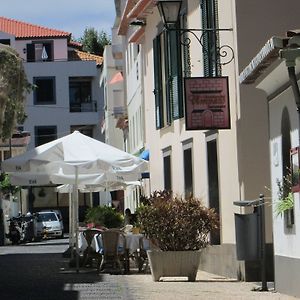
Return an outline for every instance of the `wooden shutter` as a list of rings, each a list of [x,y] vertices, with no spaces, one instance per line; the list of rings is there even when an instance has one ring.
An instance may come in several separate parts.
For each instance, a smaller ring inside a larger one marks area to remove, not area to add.
[[[181,48],[180,39],[178,31],[173,31],[172,33],[171,50],[172,55],[171,56],[171,75],[173,79],[172,85],[173,87],[173,97],[172,101],[173,109],[172,108],[173,115],[173,119],[177,119],[183,117],[183,108],[182,85],[182,65]]]
[[[170,94],[168,98],[171,116],[170,117],[171,120],[179,118],[183,116],[183,112],[182,81],[182,73],[181,50],[181,45],[179,39],[178,32],[170,30],[169,33],[169,43],[168,41],[169,48],[169,52],[168,50],[169,55],[168,59],[169,65],[169,88]]]
[[[155,105],[156,128],[159,129],[163,127],[164,120],[163,119],[163,113],[162,92],[162,84],[161,63],[161,49],[160,38],[158,35],[153,41],[153,49],[154,71],[154,83]]]
[[[33,44],[28,44],[26,45],[27,61],[30,62],[34,62],[35,60],[35,45]]]
[[[170,125],[172,121],[172,104],[173,90],[172,92],[173,84],[173,80],[171,70],[172,69],[171,65],[172,63],[171,58],[172,48],[170,44],[171,42],[171,32],[169,31],[164,31],[163,35],[163,39],[164,47],[163,46],[164,53],[163,51],[165,66],[164,65],[165,74],[162,75],[165,77],[165,94],[166,92],[165,99],[166,103],[165,104],[166,110],[167,124]]]
[[[217,51],[218,43],[218,33],[211,31],[203,31],[203,48],[204,70],[204,76],[221,76],[221,71],[219,65],[219,56]],[[202,25],[203,29],[217,29],[218,25],[218,17],[217,4],[217,0],[201,0],[202,16]]]

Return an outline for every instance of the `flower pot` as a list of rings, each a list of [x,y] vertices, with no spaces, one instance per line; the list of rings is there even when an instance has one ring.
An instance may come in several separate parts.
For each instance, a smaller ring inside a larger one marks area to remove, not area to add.
[[[158,281],[162,277],[187,277],[189,281],[195,281],[200,261],[201,250],[191,251],[166,251],[148,250],[147,253],[149,261],[152,277],[154,281]]]

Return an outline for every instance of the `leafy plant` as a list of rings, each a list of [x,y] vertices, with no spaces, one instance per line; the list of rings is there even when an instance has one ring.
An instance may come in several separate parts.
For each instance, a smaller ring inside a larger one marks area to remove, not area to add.
[[[146,236],[151,239],[154,244],[164,251],[174,251],[197,250],[206,247],[208,243],[208,235],[210,231],[217,229],[219,224],[217,215],[214,210],[205,207],[199,199],[193,197],[187,198],[181,198],[176,196],[172,196],[172,192],[160,191],[155,191],[139,208],[137,213],[139,222]]]
[[[123,223],[123,217],[121,213],[117,212],[114,208],[107,206],[96,206],[98,207],[93,207],[88,209],[85,216],[85,222],[88,223],[93,223],[96,225],[104,226],[108,228],[114,228],[121,227]]]
[[[15,127],[16,123],[23,123],[26,117],[24,110],[26,94],[33,90],[33,85],[28,82],[26,74],[24,70],[23,63],[17,52],[9,46],[2,46],[0,49],[0,116],[0,136],[5,139],[10,137],[12,132]]]
[[[12,185],[11,186],[9,175],[4,173],[1,173],[0,176],[0,189],[3,194],[10,194],[8,193],[14,194],[21,189],[20,188],[20,187]]]
[[[275,204],[275,212],[277,216],[282,214],[286,211],[293,208],[294,206],[294,200],[292,190],[292,174],[290,169],[287,169],[287,173],[284,177],[283,175],[282,181],[278,180],[277,179],[278,193],[278,199]]]

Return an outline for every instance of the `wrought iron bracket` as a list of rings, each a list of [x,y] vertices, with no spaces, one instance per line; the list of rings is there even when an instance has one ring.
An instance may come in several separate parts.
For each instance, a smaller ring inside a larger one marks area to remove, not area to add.
[[[192,37],[194,37],[201,47],[204,53],[206,52],[210,56],[210,49],[204,46],[204,41],[205,37],[209,37],[214,39],[215,45],[215,49],[218,59],[219,57],[218,65],[224,65],[228,64],[233,61],[234,57],[234,52],[233,48],[229,45],[225,44],[220,46],[219,32],[224,32],[233,31],[233,28],[215,29],[210,28],[200,29],[195,29],[173,28],[169,28],[169,27],[165,29],[168,31],[174,31],[179,32],[180,39],[180,43],[185,47],[189,48],[192,41]]]

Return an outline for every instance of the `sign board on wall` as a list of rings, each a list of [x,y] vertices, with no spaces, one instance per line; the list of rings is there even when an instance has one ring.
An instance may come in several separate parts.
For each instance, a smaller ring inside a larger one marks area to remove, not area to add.
[[[198,130],[221,129],[230,129],[230,115],[229,100],[228,81],[228,77],[190,77],[184,79],[185,83],[185,92],[186,130]]]

